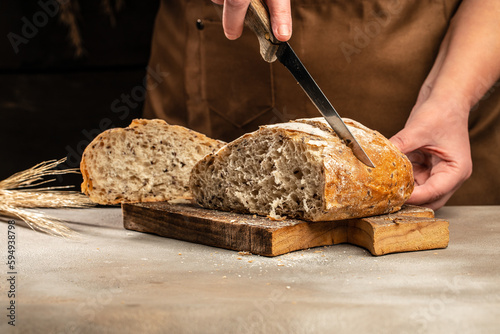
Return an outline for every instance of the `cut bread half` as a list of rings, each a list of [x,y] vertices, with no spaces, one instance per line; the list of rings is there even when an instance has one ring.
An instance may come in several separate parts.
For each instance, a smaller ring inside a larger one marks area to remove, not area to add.
[[[162,201],[191,196],[188,183],[191,170],[195,163],[206,155],[219,149],[224,143],[183,127],[169,124],[162,120],[154,120],[136,119],[126,128],[116,128],[105,131],[99,135],[88,145],[83,154],[80,168],[83,176],[82,191],[93,201],[100,204],[116,204],[124,202],[137,202]]]
[[[263,126],[257,131],[247,134],[226,145],[216,153],[207,156],[197,163],[192,171],[190,182],[191,188],[197,202],[206,208],[257,214],[279,219],[281,215],[312,221],[335,220],[370,216],[394,212],[400,209],[412,192],[414,183],[411,162],[390,141],[377,132],[349,119],[345,119],[346,124],[376,166],[372,168],[366,166],[355,157],[352,151],[335,133],[322,118],[296,120],[288,123]]]

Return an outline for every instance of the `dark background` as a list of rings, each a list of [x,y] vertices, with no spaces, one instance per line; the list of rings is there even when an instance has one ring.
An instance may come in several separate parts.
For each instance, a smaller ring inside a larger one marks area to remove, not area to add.
[[[118,99],[122,105],[123,94],[128,95],[144,83],[154,20],[159,3],[159,0],[125,0],[122,8],[114,13],[115,25],[111,16],[103,10],[103,0],[78,0],[80,8],[77,23],[83,42],[84,54],[77,58],[75,48],[69,40],[69,28],[60,21],[59,12],[51,17],[39,3],[49,3],[56,0],[29,1],[3,0],[0,5],[0,178],[4,179],[14,173],[31,167],[39,162],[67,157],[67,162],[59,168],[79,168],[81,153],[91,139],[107,128],[128,125],[133,118],[140,117],[144,98],[136,98],[133,104],[127,105],[128,112],[117,113],[111,104]],[[74,185],[79,189],[81,175],[67,175],[58,178],[54,185]],[[16,53],[9,36],[15,39],[14,34],[23,38]],[[27,21],[34,25],[36,32],[25,26]]]

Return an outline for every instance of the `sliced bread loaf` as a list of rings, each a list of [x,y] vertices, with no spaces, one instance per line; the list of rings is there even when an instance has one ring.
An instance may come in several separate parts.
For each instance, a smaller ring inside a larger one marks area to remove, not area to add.
[[[175,198],[191,196],[188,185],[190,172],[195,163],[208,154],[213,152],[221,147],[224,143],[209,138],[204,135],[180,126],[170,125],[162,120],[154,120],[136,119],[126,128],[116,128],[105,131],[99,135],[88,145],[83,154],[81,164],[81,172],[83,176],[82,192],[89,196],[92,201],[101,204],[115,204],[123,202],[164,201]]]
[[[197,163],[191,173],[190,186],[196,200],[200,205],[207,208],[265,215],[278,219],[281,215],[313,221],[335,220],[384,214],[397,211],[410,196],[414,183],[411,162],[390,141],[377,132],[349,119],[345,119],[346,124],[376,166],[372,169],[361,163],[322,118],[296,120],[288,123],[263,126],[257,131],[247,134],[226,145],[216,153],[207,156]]]

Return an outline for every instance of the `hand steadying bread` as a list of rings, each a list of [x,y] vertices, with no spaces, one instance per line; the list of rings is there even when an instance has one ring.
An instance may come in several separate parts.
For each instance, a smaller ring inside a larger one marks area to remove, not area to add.
[[[213,152],[221,147],[224,143],[209,138],[204,135],[180,126],[170,125],[162,120],[150,120],[140,119],[133,121],[129,127],[111,129],[102,133],[93,140],[84,151],[80,167],[83,176],[82,191],[93,201],[100,204],[116,204],[124,202],[135,202],[162,201],[191,196],[188,185],[190,172],[195,163],[208,154]]]
[[[228,144],[218,151],[205,157],[195,165],[191,173],[190,186],[195,199],[201,206],[212,209],[264,215],[278,219],[281,215],[313,221],[335,220],[370,216],[394,212],[400,209],[411,194],[414,184],[411,161],[387,139],[379,133],[351,120],[345,119],[346,124],[376,166],[375,168],[367,167],[354,156],[350,148],[345,145],[322,118],[296,120],[288,123],[263,126],[257,131],[243,136]]]

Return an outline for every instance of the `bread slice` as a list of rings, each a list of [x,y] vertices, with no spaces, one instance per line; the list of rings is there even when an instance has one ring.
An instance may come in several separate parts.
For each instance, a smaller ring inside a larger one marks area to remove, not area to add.
[[[88,145],[83,154],[80,168],[83,176],[82,191],[93,201],[100,204],[117,204],[123,202],[163,201],[181,197],[191,197],[188,185],[190,172],[195,163],[208,154],[220,148],[225,143],[208,138],[204,135],[180,126],[170,125],[162,120],[154,120],[136,119],[126,128],[116,128],[105,131],[99,135]]]
[[[411,162],[390,141],[377,132],[349,119],[345,119],[346,124],[376,166],[372,169],[361,163],[322,118],[296,120],[288,123],[263,126],[257,131],[243,136],[228,144],[216,153],[207,156],[194,166],[190,180],[191,189],[197,202],[202,206],[207,208],[265,215],[278,220],[281,215],[312,221],[335,220],[376,215],[394,212],[400,209],[412,192],[414,184]]]

